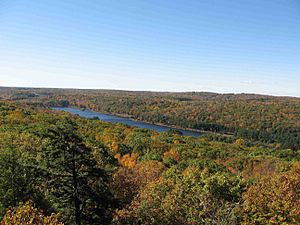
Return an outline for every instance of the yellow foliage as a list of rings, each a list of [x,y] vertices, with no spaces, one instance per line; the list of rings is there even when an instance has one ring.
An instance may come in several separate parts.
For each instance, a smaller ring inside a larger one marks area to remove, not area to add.
[[[117,142],[115,141],[114,141],[109,145],[109,149],[110,148],[112,152],[117,152],[119,150],[119,146]]]
[[[174,144],[180,144],[180,140],[176,140],[178,139],[174,140]]]
[[[53,214],[49,216],[45,216],[41,210],[37,209],[32,205],[34,204],[30,201],[23,205],[12,209],[8,209],[3,219],[0,223],[2,225],[63,225],[63,223],[59,222],[59,215],[57,214]]]
[[[258,182],[251,186],[243,195],[244,201],[243,207],[244,211],[244,225],[257,224],[277,224],[296,225],[300,224],[300,169],[299,165],[295,164],[292,170],[288,172],[269,176],[263,178]]]
[[[22,111],[18,110],[17,110],[10,112],[8,115],[8,120],[12,123],[19,123],[24,122],[25,118],[25,117]]]
[[[115,155],[115,159],[117,159],[119,164],[124,167],[126,167],[130,169],[131,169],[135,166],[137,162],[138,154],[136,153],[132,153],[126,154],[123,156],[122,157],[119,153]]]
[[[244,139],[240,138],[236,140],[235,143],[237,145],[241,147],[243,147],[245,143]]]
[[[106,128],[103,133],[104,134],[97,134],[95,138],[96,138],[96,140],[104,142],[114,154],[115,153],[119,150],[119,144],[121,141],[120,137],[117,136],[111,128]]]
[[[194,174],[202,172],[199,170],[200,169],[194,166],[189,166],[191,167],[188,167],[182,172],[183,176],[188,177]]]

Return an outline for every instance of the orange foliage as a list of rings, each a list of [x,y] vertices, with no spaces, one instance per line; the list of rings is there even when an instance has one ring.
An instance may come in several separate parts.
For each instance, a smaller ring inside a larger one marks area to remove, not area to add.
[[[279,163],[275,160],[271,158],[270,159],[264,158],[260,159],[256,159],[248,160],[245,166],[241,175],[246,179],[253,178],[258,178],[264,176],[271,176],[271,175],[276,173],[277,172],[277,168],[279,165]]]
[[[180,159],[180,156],[176,150],[171,149],[171,150],[164,152],[163,157],[165,159],[171,158],[177,161],[181,160]]]
[[[291,171],[284,173],[269,176],[262,179],[257,183],[250,187],[244,195],[244,224],[279,224],[296,225],[300,224],[300,167],[299,163],[294,165]]]
[[[121,168],[114,173],[113,177],[113,181],[111,186],[115,195],[119,200],[122,204],[126,204],[130,203],[133,198],[138,192],[140,189],[150,182],[158,178],[159,178],[160,174],[164,171],[164,164],[158,161],[143,161],[142,163],[136,164],[135,168],[130,169],[126,168]]]

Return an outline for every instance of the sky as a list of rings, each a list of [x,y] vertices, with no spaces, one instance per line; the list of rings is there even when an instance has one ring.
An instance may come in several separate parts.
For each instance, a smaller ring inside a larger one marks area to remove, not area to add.
[[[0,86],[43,87],[139,90],[164,91],[208,91],[224,93],[256,93],[276,95],[300,96],[300,0],[121,0],[0,0]]]

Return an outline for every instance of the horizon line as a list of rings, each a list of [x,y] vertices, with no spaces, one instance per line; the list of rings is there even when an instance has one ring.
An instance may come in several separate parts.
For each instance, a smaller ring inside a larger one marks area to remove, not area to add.
[[[204,90],[202,91],[179,91],[159,90],[140,90],[134,89],[136,90],[130,89],[132,90],[126,89],[118,89],[94,88],[74,87],[54,87],[34,86],[1,86],[0,84],[0,88],[16,88],[37,89],[55,89],[82,90],[98,90],[113,91],[134,92],[141,92],[162,93],[208,93],[226,95],[226,94],[241,95],[259,95],[264,96],[279,97],[300,98],[300,96],[290,95],[284,95],[276,94],[264,93],[244,92],[220,92]]]

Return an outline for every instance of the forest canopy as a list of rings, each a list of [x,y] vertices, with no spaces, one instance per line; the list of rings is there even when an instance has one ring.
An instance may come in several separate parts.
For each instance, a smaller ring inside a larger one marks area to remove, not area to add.
[[[192,93],[175,96],[165,93],[157,94],[139,93],[122,93],[123,97],[117,92],[103,92],[70,90],[17,90],[1,89],[0,112],[0,212],[1,224],[28,224],[26,219],[31,218],[30,224],[184,224],[300,224],[300,152],[298,147],[299,99],[250,96],[224,96]],[[206,121],[217,121],[227,128],[227,110],[238,110],[233,113],[238,119],[230,122],[238,126],[252,129],[272,134],[278,129],[289,130],[288,136],[292,146],[274,136],[274,140],[268,142],[263,139],[243,136],[225,136],[221,134],[237,131],[228,130],[196,138],[187,136],[182,136],[177,132],[157,132],[125,125],[108,123],[100,120],[88,119],[47,108],[54,105],[67,105],[118,113],[127,113],[141,118],[145,115],[149,115],[149,120],[163,112],[175,119],[186,118],[186,121],[195,121],[201,110],[206,108],[205,114],[211,111],[212,118]],[[195,104],[200,106],[194,108],[196,114],[182,114]],[[276,120],[273,116],[273,112],[277,112]],[[258,112],[262,115],[254,120]],[[16,92],[20,98],[16,101]]]
[[[129,91],[95,90],[57,89],[30,89],[2,88],[0,91],[2,98],[38,104],[46,106],[68,106],[88,109],[101,112],[131,117],[135,119],[152,123],[157,123],[176,126],[180,128],[187,128],[217,133],[229,134],[256,142],[275,145],[277,144],[284,148],[300,149],[300,99],[289,97],[277,97],[264,95],[248,94],[221,94],[202,92],[170,93],[168,92],[135,92]]]

